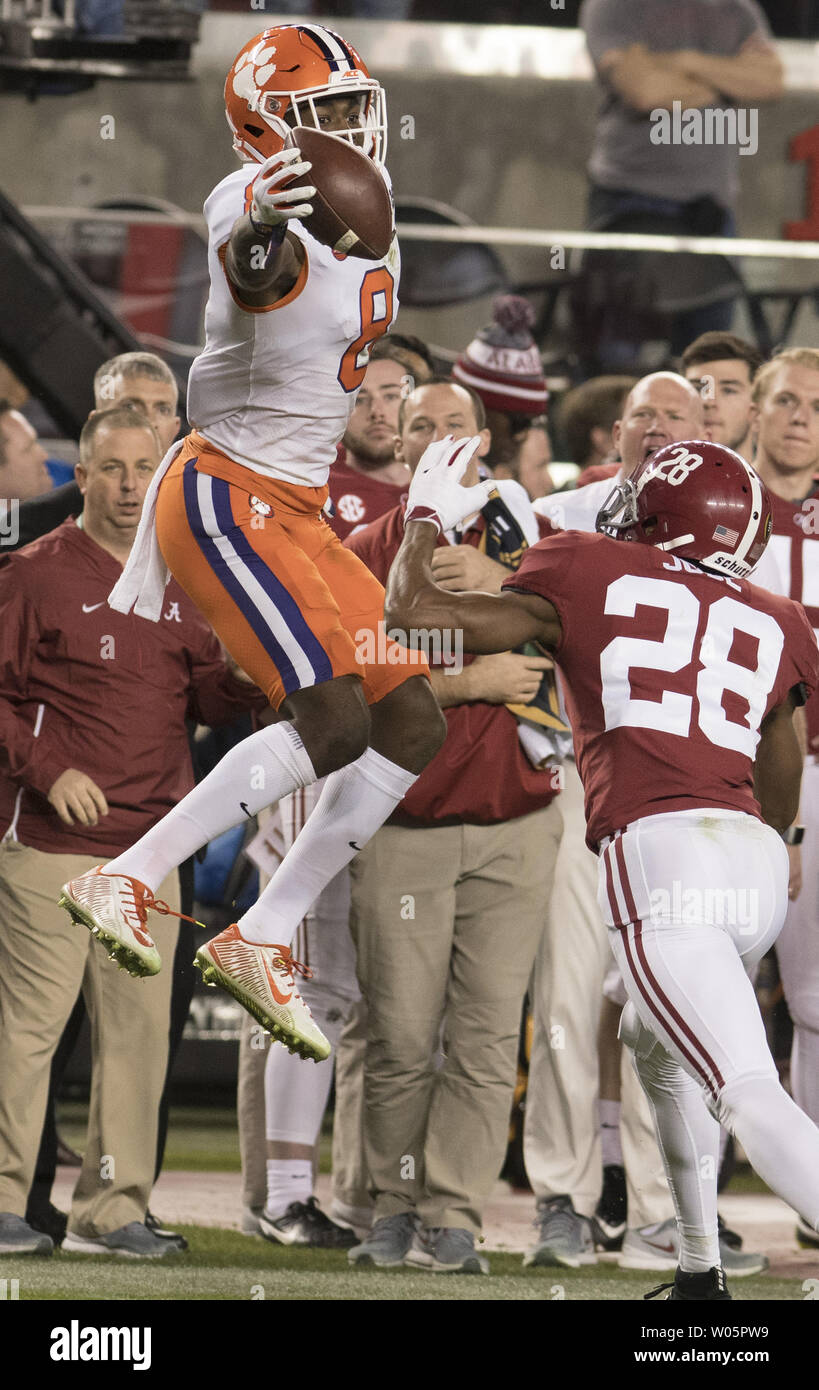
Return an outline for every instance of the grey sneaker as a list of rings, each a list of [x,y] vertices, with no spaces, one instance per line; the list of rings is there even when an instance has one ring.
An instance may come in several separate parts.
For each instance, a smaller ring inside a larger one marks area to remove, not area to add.
[[[396,1214],[376,1220],[365,1240],[348,1251],[348,1263],[359,1266],[395,1267],[403,1264],[412,1244],[418,1221],[414,1212]]]
[[[0,1213],[0,1254],[29,1255],[50,1256],[55,1246],[51,1237],[34,1229],[21,1216],[11,1213]]]
[[[157,1259],[181,1252],[179,1246],[173,1241],[157,1236],[142,1222],[134,1221],[118,1229],[102,1235],[87,1237],[68,1231],[62,1245],[63,1252],[93,1255],[112,1255],[138,1259]]]
[[[411,1248],[405,1260],[405,1265],[425,1269],[434,1272],[478,1274],[489,1274],[489,1262],[484,1256],[476,1252],[473,1233],[463,1228],[428,1228],[417,1231]]]
[[[538,1216],[535,1224],[538,1229],[538,1239],[534,1249],[524,1258],[524,1267],[541,1266],[559,1266],[573,1268],[597,1262],[590,1219],[580,1215],[574,1210],[571,1197],[564,1195],[538,1201]]]
[[[676,1220],[670,1217],[666,1222],[627,1231],[617,1262],[620,1268],[658,1270],[676,1270],[678,1265],[679,1239]],[[760,1253],[745,1253],[734,1250],[721,1239],[719,1245],[721,1266],[725,1274],[735,1278],[746,1277],[763,1272],[769,1265],[768,1257]]]

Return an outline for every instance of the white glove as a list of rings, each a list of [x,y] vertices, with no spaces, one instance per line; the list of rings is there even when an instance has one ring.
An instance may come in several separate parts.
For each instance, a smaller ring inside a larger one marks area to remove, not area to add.
[[[415,520],[431,520],[441,533],[451,530],[467,518],[480,511],[494,491],[494,484],[490,479],[469,487],[462,486],[461,481],[472,458],[482,441],[480,435],[456,440],[451,434],[441,441],[429,445],[420,459],[409,488],[404,522]]]
[[[309,173],[312,167],[311,163],[303,159],[299,149],[295,146],[283,149],[272,156],[264,163],[253,184],[253,194],[250,214],[251,222],[258,226],[279,227],[289,219],[308,217],[314,210],[308,200],[315,195],[316,189],[311,185],[282,189],[280,184]]]

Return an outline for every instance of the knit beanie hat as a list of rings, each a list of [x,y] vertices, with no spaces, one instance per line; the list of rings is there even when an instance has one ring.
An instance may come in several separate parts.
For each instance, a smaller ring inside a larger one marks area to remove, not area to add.
[[[458,358],[452,370],[452,378],[470,387],[481,397],[486,409],[535,416],[542,415],[546,410],[548,393],[540,356],[530,330],[535,319],[534,308],[528,300],[520,296],[503,295],[496,298],[493,304],[493,322],[481,331]]]

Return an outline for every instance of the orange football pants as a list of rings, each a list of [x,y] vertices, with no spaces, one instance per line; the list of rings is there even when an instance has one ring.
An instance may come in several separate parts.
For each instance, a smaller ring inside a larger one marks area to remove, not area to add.
[[[423,654],[406,649],[385,636],[383,619],[384,589],[359,558],[345,548],[321,514],[329,489],[304,487],[264,477],[231,460],[197,433],[192,431],[159,487],[156,518],[157,536],[163,556],[175,578],[205,616],[229,652],[276,709],[293,691],[346,675],[360,676],[368,704],[376,703],[413,675],[429,675]]]

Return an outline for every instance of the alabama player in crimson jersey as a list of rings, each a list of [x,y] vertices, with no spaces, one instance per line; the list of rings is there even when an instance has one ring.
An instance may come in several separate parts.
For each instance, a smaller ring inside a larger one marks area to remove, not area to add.
[[[747,972],[771,946],[781,927],[787,900],[788,857],[778,833],[791,823],[798,804],[801,761],[792,712],[819,683],[819,651],[802,607],[746,582],[764,550],[771,524],[771,500],[755,471],[733,451],[701,441],[669,445],[644,462],[612,495],[598,516],[598,534],[565,533],[534,545],[501,596],[445,594],[432,580],[431,559],[438,533],[481,505],[489,484],[459,486],[478,441],[449,440],[429,451],[410,486],[405,539],[387,582],[386,620],[391,629],[460,628],[465,649],[485,654],[522,641],[536,641],[553,654],[566,680],[566,699],[586,801],[587,839],[599,858],[599,901],[629,994],[621,1029],[653,1108],[679,1226],[681,1254],[670,1298],[693,1300],[730,1298],[719,1259],[716,1194],[720,1121],[736,1135],[759,1175],[815,1229],[819,1229],[819,1131],[779,1083]]]
[[[269,28],[246,43],[227,74],[226,113],[243,167],[222,180],[205,202],[210,280],[205,347],[190,369],[188,407],[192,433],[161,464],[148,495],[134,552],[111,600],[114,607],[156,620],[168,568],[194,600],[236,661],[284,718],[261,729],[229,752],[211,775],[131,849],[66,885],[61,902],[132,974],[155,974],[162,965],[146,926],[163,875],[205,843],[292,791],[328,777],[315,810],[269,885],[249,911],[196,954],[206,982],[221,985],[292,1051],[321,1061],[331,1050],[296,989],[290,945],[297,926],[316,897],[393,811],[445,738],[446,725],[429,685],[427,668],[390,640],[381,660],[367,661],[359,633],[377,635],[383,614],[383,589],[360,560],[344,548],[323,517],[329,471],[364,377],[370,345],[388,329],[397,308],[398,257],[396,241],[380,263],[337,254],[310,234],[310,163],[284,141],[295,127],[311,126],[358,146],[383,172],[387,130],[384,93],[349,43],[321,25],[306,23]]]
[[[819,631],[819,351],[799,348],[782,351],[761,368],[754,381],[756,465],[773,498],[773,535],[754,578],[756,583],[803,603],[814,631]],[[819,1124],[819,872],[819,699],[814,695],[805,708],[807,748],[798,825],[787,831],[792,868],[792,899],[777,947],[779,968],[794,1027],[790,1082],[795,1101]],[[816,1235],[800,1221],[796,1234],[801,1244],[817,1246]]]

